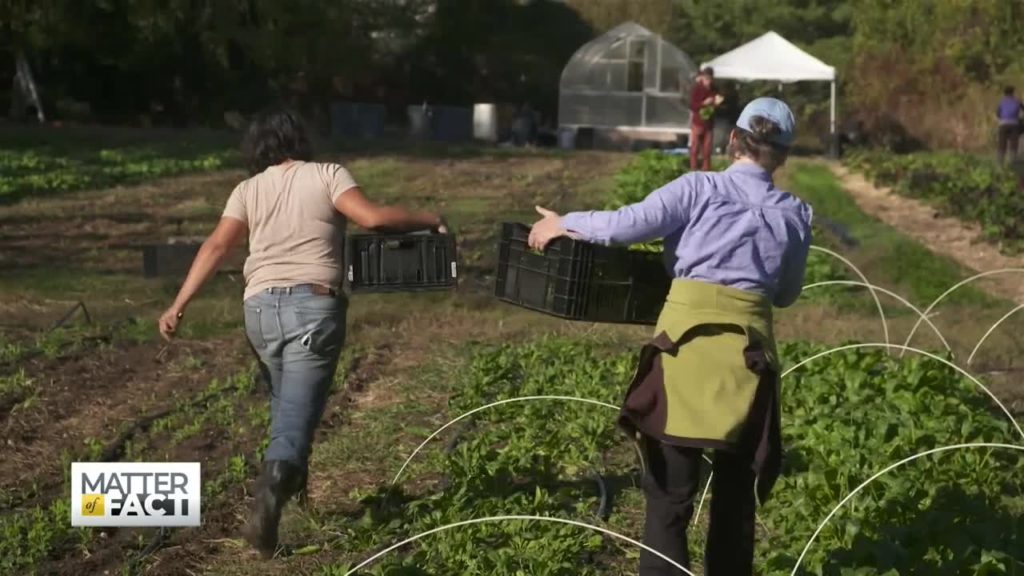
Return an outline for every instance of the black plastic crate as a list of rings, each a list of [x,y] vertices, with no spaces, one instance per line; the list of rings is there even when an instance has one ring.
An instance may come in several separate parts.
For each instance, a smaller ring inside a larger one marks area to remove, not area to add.
[[[181,243],[173,243],[146,245],[142,247],[143,259],[143,275],[148,278],[169,276],[178,277],[183,277],[188,271],[201,246],[201,242],[185,242]]]
[[[454,289],[457,283],[457,265],[456,242],[454,235],[416,233],[412,234],[355,234],[348,237],[346,243],[347,278],[351,292],[415,292]]]
[[[495,293],[500,300],[567,319],[604,323],[655,324],[663,306],[671,284],[660,253],[645,252],[597,245],[561,237],[550,242],[542,254],[532,250],[528,246],[529,227],[515,223],[503,223],[499,248],[499,263]]]

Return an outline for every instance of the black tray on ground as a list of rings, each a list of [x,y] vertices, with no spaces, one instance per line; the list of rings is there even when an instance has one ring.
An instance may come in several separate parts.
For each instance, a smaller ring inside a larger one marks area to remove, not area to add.
[[[457,265],[456,242],[454,235],[415,233],[411,234],[352,234],[346,240],[346,255],[347,279],[351,293],[438,291],[455,289],[457,283]]]
[[[143,267],[143,276],[148,278],[163,277],[185,277],[202,244],[202,240],[187,242],[171,242],[163,244],[142,245]]]
[[[656,323],[671,284],[660,253],[637,251],[624,248],[602,246],[565,238],[554,239],[541,254],[532,250],[527,245],[530,228],[519,223],[503,223],[499,245],[498,266],[495,294],[502,301],[567,319],[595,322],[652,325]]]

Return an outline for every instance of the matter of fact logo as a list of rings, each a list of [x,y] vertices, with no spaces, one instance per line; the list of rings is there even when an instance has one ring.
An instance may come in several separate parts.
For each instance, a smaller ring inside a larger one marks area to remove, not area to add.
[[[132,527],[137,526],[200,526],[200,463],[76,463],[72,464],[71,500],[72,526]]]

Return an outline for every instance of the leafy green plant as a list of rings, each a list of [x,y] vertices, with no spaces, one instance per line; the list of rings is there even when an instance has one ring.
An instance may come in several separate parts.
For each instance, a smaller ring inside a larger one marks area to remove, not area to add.
[[[614,186],[606,202],[606,209],[615,209],[625,205],[641,201],[652,192],[681,176],[689,171],[689,156],[670,155],[658,150],[648,150],[639,153],[616,175]],[[712,164],[713,170],[722,170],[726,165],[720,158],[714,158]]]
[[[826,253],[816,250],[811,250],[808,254],[803,287],[822,282],[839,281],[845,281],[851,279],[848,271],[842,263]],[[848,285],[835,285],[812,288],[803,292],[800,297],[801,301],[808,301],[826,303],[844,309],[865,303],[864,300],[856,297],[857,287]]]
[[[651,193],[687,173],[689,164],[688,156],[670,155],[658,150],[647,150],[636,155],[615,177],[615,184],[606,201],[605,208],[610,210],[641,201]],[[633,246],[634,249],[657,252],[662,252],[661,239]],[[726,166],[720,159],[715,158],[712,164],[713,170],[721,170]]]
[[[18,361],[25,353],[25,348],[20,344],[16,342],[11,342],[0,340],[0,365],[7,364],[12,364]]]
[[[84,440],[83,443],[85,445],[86,449],[84,456],[86,461],[100,461],[105,447],[103,441],[97,438],[89,437]]]
[[[956,443],[1017,441],[1013,427],[991,413],[985,396],[953,370],[931,359],[894,359],[880,350],[858,349],[821,357],[787,376],[782,383],[784,429],[787,452],[785,471],[770,501],[758,511],[763,532],[758,545],[758,572],[767,576],[788,576],[814,528],[852,489],[889,464],[926,450]],[[364,496],[365,517],[337,527],[349,549],[371,550],[433,528],[467,519],[506,514],[550,516],[602,525],[595,515],[597,491],[582,481],[589,473],[628,474],[634,465],[609,409],[575,402],[539,401],[507,404],[476,413],[453,448],[441,458],[423,459],[406,472],[407,476],[444,476],[443,490],[400,500],[388,490]],[[820,534],[802,565],[801,574],[867,576],[929,574],[979,575],[1013,573],[1024,550],[1018,538],[1024,495],[1024,457],[1008,450],[960,450],[920,459],[878,479],[849,503]],[[497,576],[631,573],[636,553],[580,528],[551,523],[511,521],[497,524],[476,524],[434,534],[366,569],[369,574],[485,574]],[[457,395],[450,400],[452,417],[496,400],[532,395],[567,395],[617,404],[634,367],[635,356],[576,341],[547,339],[532,343],[480,349],[465,372]],[[796,343],[781,346],[781,354],[788,365],[826,350],[818,345]],[[636,502],[636,488],[629,488],[616,502]],[[700,530],[692,531],[695,551],[703,537]],[[338,574],[338,566],[324,569],[322,574]]]
[[[843,280],[847,278],[847,274],[843,265],[827,254],[815,250],[811,250],[808,255],[804,283],[806,285],[815,283],[828,281]]]
[[[13,374],[4,376],[0,376],[0,406],[11,406],[20,403],[32,395],[35,391],[35,386],[32,380],[28,378],[23,369]]]
[[[89,529],[71,528],[70,523],[71,512],[67,498],[59,498],[49,506],[11,512],[0,519],[0,573],[9,574],[34,574],[39,567],[39,563],[47,558],[52,550],[57,546],[72,542],[76,539],[83,541],[89,538]]]
[[[883,150],[858,150],[849,154],[845,161],[849,166],[862,172],[878,185],[889,186],[899,194],[932,202],[944,213],[980,224],[986,237],[1000,243],[1000,248],[1009,253],[1017,253],[1024,249],[1024,196],[1020,179],[1014,172],[1002,169],[992,161],[971,155],[945,152],[922,152],[903,155],[893,154]]]
[[[993,416],[985,395],[949,367],[925,358],[895,359],[880,350],[859,349],[836,354],[809,363],[783,381],[783,418],[789,446],[787,470],[776,489],[777,495],[763,510],[762,518],[773,537],[760,543],[759,550],[767,574],[787,573],[813,529],[848,492],[888,464],[936,447],[973,442],[1013,443],[1019,438],[1006,420]],[[1010,451],[981,449],[950,452],[921,459],[880,478],[850,503],[819,536],[803,565],[806,574],[912,574],[979,574],[972,568],[987,552],[1021,553],[1020,543],[1009,537],[1021,524],[1006,502],[1024,496],[1020,473],[1024,458]],[[821,346],[798,343],[782,346],[781,354],[792,362],[825,350]]]

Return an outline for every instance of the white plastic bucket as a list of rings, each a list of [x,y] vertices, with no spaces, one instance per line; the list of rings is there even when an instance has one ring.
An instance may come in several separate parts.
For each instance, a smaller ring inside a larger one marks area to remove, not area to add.
[[[474,139],[490,142],[497,142],[498,138],[498,119],[497,108],[495,104],[485,103],[474,104],[473,113],[473,135]]]

